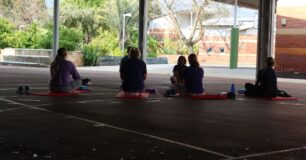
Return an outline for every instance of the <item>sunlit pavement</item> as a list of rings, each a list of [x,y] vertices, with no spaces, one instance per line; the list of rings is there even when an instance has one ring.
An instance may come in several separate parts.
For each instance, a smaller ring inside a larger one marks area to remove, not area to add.
[[[32,92],[48,91],[49,69],[45,68],[0,67],[0,159],[6,160],[54,159],[62,160],[66,159],[77,160],[86,159],[90,160],[113,159],[120,160],[135,159],[158,160],[162,159],[185,160],[191,159],[200,160],[231,159],[270,160],[305,159],[306,155],[306,87],[304,83],[289,83],[281,81],[278,87],[300,99],[297,101],[272,101],[265,99],[247,98],[238,94],[236,100],[219,100],[204,101],[185,98],[166,98],[159,94],[151,96],[147,99],[137,100],[126,100],[114,98],[119,89],[120,83],[118,71],[107,71],[102,69],[84,68],[80,70],[82,76],[91,78],[94,84],[91,88],[91,92],[83,95],[68,97],[42,97],[16,94],[17,87],[21,85],[30,85]],[[228,91],[231,83],[235,83],[237,89],[241,89],[246,81],[252,81],[254,74],[249,73],[255,69],[245,68],[230,74],[234,78],[222,77],[215,78],[209,74],[220,74],[228,69],[213,68],[205,68],[206,77],[204,81],[207,93],[216,93]],[[170,87],[169,76],[172,66],[148,66],[149,75],[146,84],[147,88],[157,88],[161,94]],[[244,73],[250,74],[248,80],[244,80],[238,75],[245,69]],[[166,71],[169,73],[157,74],[162,71]]]

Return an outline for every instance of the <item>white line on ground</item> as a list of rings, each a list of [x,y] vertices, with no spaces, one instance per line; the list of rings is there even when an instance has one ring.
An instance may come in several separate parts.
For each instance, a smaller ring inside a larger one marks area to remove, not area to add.
[[[29,108],[27,107],[16,107],[18,108],[13,108],[0,110],[0,112],[10,111],[20,109]]]
[[[168,139],[152,135],[145,133],[140,132],[128,129],[123,128],[110,125],[101,123],[99,122],[87,119],[74,116],[71,116],[71,118],[77,119],[83,121],[91,123],[96,126],[99,125],[107,127],[118,130],[129,133],[132,133],[138,135],[155,139],[166,142],[178,145],[192,149],[197,150],[208,153],[218,156],[227,158],[231,159],[234,158],[234,157],[217,152],[191,145],[183,143]]]
[[[32,99],[17,99],[21,101],[35,102],[40,102],[42,100]]]
[[[49,110],[37,107],[34,107],[34,106],[21,103],[16,102],[11,100],[3,99],[5,98],[0,98],[0,100],[15,104],[27,107],[29,108],[38,110],[48,112],[52,112],[50,111]]]
[[[210,150],[187,144],[172,140],[165,138],[160,137],[149,134],[136,131],[119,127],[106,124],[102,123],[96,121],[83,118],[66,114],[65,118],[70,118],[79,120],[90,123],[94,125],[99,125],[103,126],[117,130],[142,136],[158,140],[173,144],[179,145],[184,147],[200,151],[207,153],[225,158],[232,159],[236,157],[234,157],[217,152]],[[30,109],[34,109],[46,112],[54,112],[49,110],[37,107],[30,105],[25,104],[16,102],[11,100],[3,99],[5,98],[0,98],[0,100],[5,101],[10,103],[14,103],[19,105],[24,106]],[[57,114],[62,116],[65,114]]]
[[[154,103],[162,101],[160,100],[153,100],[149,101],[146,101],[146,103]]]
[[[92,125],[95,127],[104,127],[106,125],[102,125],[101,124],[97,125]]]
[[[123,102],[118,102],[112,101],[107,103],[114,104],[119,104]]]
[[[103,102],[112,101],[110,100],[86,100],[88,101],[84,100],[85,101],[77,101],[73,103],[84,103],[84,104],[88,103],[99,102]]]
[[[305,104],[300,103],[296,103],[282,102],[277,102],[277,104],[286,105],[299,106],[305,106]]]
[[[266,156],[277,154],[290,152],[292,151],[305,150],[306,148],[306,146],[302,146],[304,147],[292,148],[283,150],[275,151],[267,152],[263,153],[259,153],[255,154],[247,155],[239,157],[227,159],[228,160],[237,160],[241,159],[252,158]]]

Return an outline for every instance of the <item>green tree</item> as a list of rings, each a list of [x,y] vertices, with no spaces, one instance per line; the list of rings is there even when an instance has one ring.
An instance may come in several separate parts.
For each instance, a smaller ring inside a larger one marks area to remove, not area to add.
[[[63,24],[68,27],[79,28],[77,29],[83,30],[82,31],[84,35],[83,39],[85,44],[88,44],[94,36],[96,36],[98,30],[103,27],[104,23],[103,19],[103,15],[101,15],[100,8],[104,3],[105,0],[65,0],[61,5],[62,9],[60,19],[62,24]]]
[[[102,6],[106,0],[64,0],[64,3],[67,4],[72,4],[78,6],[80,8],[98,8]]]
[[[0,48],[10,47],[9,46],[9,44],[7,40],[7,37],[14,32],[15,28],[13,24],[11,24],[8,20],[1,18],[0,19]]]
[[[123,29],[123,14],[127,13],[131,13],[133,17],[126,17],[126,25],[125,23],[126,31],[125,42],[129,41],[130,37],[134,35],[131,35],[131,34],[138,23],[138,17],[139,11],[138,4],[138,0],[114,0],[110,1],[107,1],[103,7],[102,14],[104,15],[105,19],[104,19],[106,24],[110,30],[110,31],[115,33],[118,37],[120,37],[118,40],[118,44],[122,45]]]
[[[17,26],[20,26],[25,25],[25,26],[29,25],[33,22],[35,21],[39,23],[40,24],[45,24],[50,19],[45,2],[44,0],[1,0],[0,3],[0,15],[4,15],[2,16],[7,17]]]
[[[74,51],[81,48],[82,41],[83,35],[81,31],[77,29],[73,28],[69,28],[65,26],[61,25],[60,27],[60,31],[59,36],[60,34],[59,45],[60,47],[64,47],[65,48],[69,51]],[[41,46],[41,48],[50,49],[52,49],[53,45],[53,30],[52,25],[49,25],[48,31],[47,32],[45,37],[40,41],[39,42],[39,46]]]

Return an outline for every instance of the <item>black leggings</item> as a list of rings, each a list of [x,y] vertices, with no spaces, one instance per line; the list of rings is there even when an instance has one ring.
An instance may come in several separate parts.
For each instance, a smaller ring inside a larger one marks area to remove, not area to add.
[[[262,90],[258,86],[254,86],[256,85],[250,83],[246,83],[245,86],[246,91],[245,92],[244,94],[247,96],[257,97],[261,97],[265,96]]]

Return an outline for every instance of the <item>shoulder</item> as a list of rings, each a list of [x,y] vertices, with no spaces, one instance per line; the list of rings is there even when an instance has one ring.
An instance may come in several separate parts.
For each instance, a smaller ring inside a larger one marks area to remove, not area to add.
[[[177,65],[176,64],[173,68],[173,70],[177,70],[179,66]]]
[[[143,60],[139,59],[138,58],[138,62],[143,65],[147,65],[146,64]]]
[[[69,66],[75,67],[74,63],[72,63],[72,62],[68,60],[64,60],[64,63]]]

